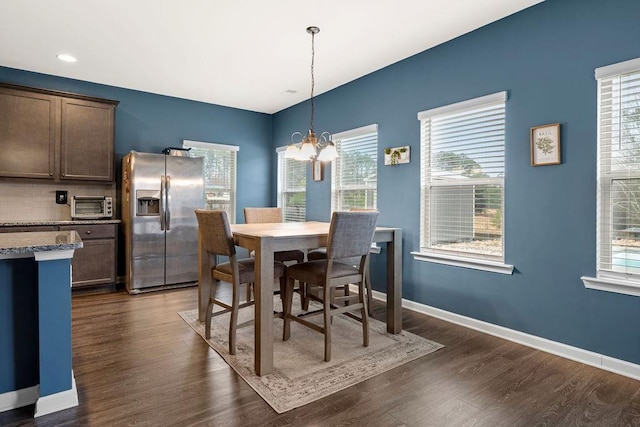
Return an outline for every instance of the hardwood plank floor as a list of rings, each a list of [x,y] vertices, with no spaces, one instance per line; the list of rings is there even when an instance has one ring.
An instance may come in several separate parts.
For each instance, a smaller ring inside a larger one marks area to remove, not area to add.
[[[187,288],[132,296],[122,292],[77,296],[73,297],[73,364],[80,406],[36,419],[32,418],[33,406],[0,413],[0,426],[11,426],[366,426],[640,426],[640,382],[542,352],[410,311],[403,311],[403,327],[411,332],[445,344],[445,348],[314,403],[278,416],[176,313],[197,307],[197,289]],[[384,320],[384,304],[375,302],[374,313],[376,318]]]

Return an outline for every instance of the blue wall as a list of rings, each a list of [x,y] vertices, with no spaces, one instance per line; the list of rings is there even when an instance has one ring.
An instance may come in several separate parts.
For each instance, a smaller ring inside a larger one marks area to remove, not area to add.
[[[548,0],[543,3],[359,79],[316,98],[316,129],[337,132],[373,123],[379,125],[378,207],[380,211],[379,224],[403,227],[403,295],[406,299],[639,364],[640,358],[640,298],[585,289],[579,276],[595,276],[596,242],[596,87],[594,68],[640,56],[640,0]],[[509,93],[506,110],[505,259],[517,269],[512,276],[417,261],[408,253],[419,249],[419,127],[417,112],[505,90]],[[561,122],[562,165],[530,167],[529,127],[556,122]],[[274,115],[274,147],[286,144],[290,134],[308,122],[309,106],[305,102]],[[328,220],[330,216],[330,180],[319,182],[307,181],[308,219]],[[383,167],[383,147],[411,145],[412,163],[395,167]],[[374,287],[382,290],[381,276],[374,273]]]

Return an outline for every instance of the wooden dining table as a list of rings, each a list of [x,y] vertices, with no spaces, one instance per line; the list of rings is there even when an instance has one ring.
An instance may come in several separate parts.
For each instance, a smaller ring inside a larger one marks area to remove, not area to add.
[[[273,272],[274,252],[297,249],[311,249],[326,246],[330,223],[326,222],[309,222],[283,223],[232,224],[231,229],[236,245],[255,252],[255,268],[256,274],[254,286],[255,310],[255,370],[257,375],[265,375],[273,371],[273,294]],[[401,333],[402,265],[402,232],[401,228],[377,227],[375,232],[373,241],[377,243],[386,243],[386,316],[387,332],[394,334]],[[210,271],[215,262],[215,258],[207,253],[200,237],[199,244],[198,312],[200,321],[204,322],[212,284]]]

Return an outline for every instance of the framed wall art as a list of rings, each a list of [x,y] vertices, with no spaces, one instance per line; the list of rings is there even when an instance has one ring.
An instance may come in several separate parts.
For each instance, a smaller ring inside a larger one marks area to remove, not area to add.
[[[531,157],[531,166],[553,165],[561,163],[560,123],[554,123],[540,126],[532,127],[530,131]]]

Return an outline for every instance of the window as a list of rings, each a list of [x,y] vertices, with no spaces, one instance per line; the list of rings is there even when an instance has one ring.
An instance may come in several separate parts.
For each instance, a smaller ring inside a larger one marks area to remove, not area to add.
[[[302,222],[306,220],[306,171],[307,163],[293,159],[285,159],[284,155],[287,147],[281,147],[276,150],[278,159],[277,198],[277,206],[282,208],[284,222]]]
[[[190,152],[192,157],[204,157],[205,209],[216,210],[223,210],[227,212],[230,222],[235,224],[236,214],[236,190],[237,152],[240,148],[236,146],[184,140],[183,147],[188,148],[192,148]]]
[[[331,198],[331,211],[337,211],[348,210],[352,208],[362,208],[373,209],[377,208],[377,126],[375,124],[332,135],[339,155],[332,165]]]
[[[505,168],[505,116],[506,91],[418,113],[421,126],[421,250],[416,255],[432,254],[433,256],[416,256],[420,259],[511,274],[513,267],[502,264],[503,258],[504,190]],[[451,262],[459,259],[471,259],[468,264]]]
[[[597,231],[598,235],[597,250],[597,276],[609,285],[614,285],[614,289],[601,287],[604,283],[599,281],[584,284],[589,287],[620,292],[619,286],[630,287],[621,292],[640,295],[640,87],[640,58],[596,69],[595,75],[598,82],[598,190]]]

